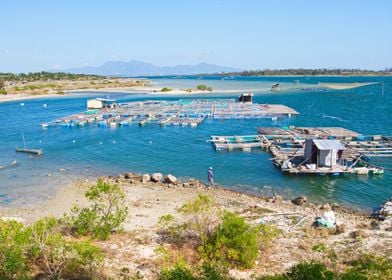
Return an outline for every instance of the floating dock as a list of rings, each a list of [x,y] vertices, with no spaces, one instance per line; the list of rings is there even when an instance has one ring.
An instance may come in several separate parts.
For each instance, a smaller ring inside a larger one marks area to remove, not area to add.
[[[367,157],[392,157],[392,137],[377,135],[362,135],[356,132],[340,127],[292,127],[264,127],[258,128],[258,135],[246,136],[212,136],[210,141],[212,142],[216,150],[231,150],[236,149],[249,150],[249,148],[262,148],[268,150],[273,156],[272,161],[282,172],[290,174],[302,174],[337,175],[349,173],[362,175],[371,174],[381,174],[384,172],[383,168],[371,165],[368,161]]]
[[[113,103],[103,108],[90,110],[55,120],[51,122],[42,124],[42,128],[46,129],[53,126],[72,127],[78,126],[81,127],[88,125],[97,125],[101,127],[109,127],[128,126],[135,123],[141,126],[149,124],[159,124],[163,126],[173,125],[174,126],[188,126],[196,127],[207,118],[212,119],[250,119],[269,118],[274,119],[293,116],[300,113],[291,108],[283,105],[269,104],[259,104],[251,102],[239,102],[234,99],[194,99],[192,100],[164,101],[146,101],[122,103]]]

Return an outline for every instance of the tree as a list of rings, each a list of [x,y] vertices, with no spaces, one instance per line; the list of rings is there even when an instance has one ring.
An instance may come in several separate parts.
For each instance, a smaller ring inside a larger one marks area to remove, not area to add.
[[[66,220],[70,220],[69,222],[75,230],[77,234],[83,235],[90,234],[99,239],[108,239],[111,233],[115,231],[120,230],[123,223],[126,219],[128,214],[128,207],[125,206],[125,194],[120,186],[106,182],[100,179],[96,185],[91,186],[89,190],[85,194],[86,198],[92,203],[90,207],[81,208],[77,207],[73,208],[71,217],[66,217]]]

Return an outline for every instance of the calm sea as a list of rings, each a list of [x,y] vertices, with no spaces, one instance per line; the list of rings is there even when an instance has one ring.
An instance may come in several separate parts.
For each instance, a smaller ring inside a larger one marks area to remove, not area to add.
[[[77,178],[130,171],[171,173],[181,178],[194,177],[205,181],[208,166],[213,166],[216,182],[233,189],[259,194],[279,193],[287,197],[305,195],[318,202],[337,202],[348,206],[366,209],[379,204],[392,195],[392,158],[373,158],[372,163],[386,168],[385,174],[380,176],[343,176],[339,177],[317,176],[285,176],[272,165],[269,154],[262,151],[242,152],[215,152],[208,140],[211,135],[255,134],[257,126],[341,126],[365,134],[375,134],[392,135],[392,77],[233,77],[226,80],[216,77],[206,77],[199,79],[188,77],[157,77],[151,79],[157,86],[179,88],[192,88],[202,83],[213,87],[217,92],[207,98],[235,98],[244,90],[252,90],[255,94],[254,102],[283,104],[291,107],[302,113],[297,117],[277,121],[265,120],[244,120],[206,121],[196,128],[184,127],[162,127],[155,125],[140,127],[136,125],[120,128],[100,128],[91,126],[82,128],[52,128],[42,131],[40,124],[54,119],[85,110],[87,99],[96,96],[108,96],[123,101],[154,99],[182,99],[196,97],[160,96],[149,96],[138,94],[86,93],[53,99],[41,99],[4,103],[0,104],[0,167],[16,159],[19,165],[0,171],[0,205],[18,206],[42,201],[54,193],[58,187]],[[348,90],[321,90],[316,87],[319,82],[385,82],[383,95],[381,83]],[[21,134],[23,131],[28,147],[44,148],[44,157],[30,158],[27,154],[15,154],[15,146],[23,145]],[[279,93],[272,93],[266,90],[279,81],[285,90]],[[230,89],[230,93],[218,93]],[[302,86],[308,90],[299,90]]]

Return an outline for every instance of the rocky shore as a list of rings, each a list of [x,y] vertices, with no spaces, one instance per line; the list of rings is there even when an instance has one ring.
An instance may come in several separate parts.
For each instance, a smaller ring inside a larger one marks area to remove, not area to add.
[[[109,241],[95,241],[105,251],[105,262],[104,269],[106,273],[116,279],[124,274],[131,275],[138,273],[146,279],[156,279],[161,263],[156,251],[159,246],[167,246],[158,234],[159,230],[158,221],[161,216],[169,214],[179,218],[178,208],[202,194],[214,198],[222,210],[232,211],[244,217],[251,223],[274,224],[282,233],[261,252],[254,268],[250,270],[233,270],[229,273],[234,277],[248,279],[253,275],[268,275],[282,272],[300,261],[314,259],[323,261],[326,257],[326,250],[332,249],[337,256],[337,267],[343,267],[345,258],[361,253],[376,253],[392,259],[392,221],[380,222],[370,218],[367,214],[347,209],[336,204],[320,205],[309,202],[306,197],[299,197],[286,200],[279,196],[271,197],[261,197],[239,193],[220,187],[209,187],[197,180],[192,179],[182,182],[172,175],[164,175],[159,173],[147,174],[126,173],[115,176],[109,176],[102,179],[118,184],[124,189],[129,213],[123,232],[114,234]],[[60,190],[56,195],[40,205],[20,208],[0,208],[0,216],[7,219],[17,219],[26,223],[31,223],[45,216],[61,217],[76,204],[83,205],[87,203],[83,195],[88,186],[95,182],[85,180],[76,182]],[[313,227],[314,221],[326,211],[332,209],[336,215],[337,227],[332,229]],[[322,245],[325,251],[314,250]]]

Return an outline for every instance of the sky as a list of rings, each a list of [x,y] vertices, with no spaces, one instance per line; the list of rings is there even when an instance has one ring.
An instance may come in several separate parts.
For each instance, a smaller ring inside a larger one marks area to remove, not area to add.
[[[0,19],[0,72],[25,72],[99,65],[108,61],[121,61],[140,60],[162,66],[169,66],[181,64],[196,64],[202,62],[247,69],[318,68],[341,68],[384,69],[392,66],[392,0],[330,0],[326,1],[274,0],[142,0],[137,1],[115,0],[59,0],[55,1],[33,0],[1,0]]]

